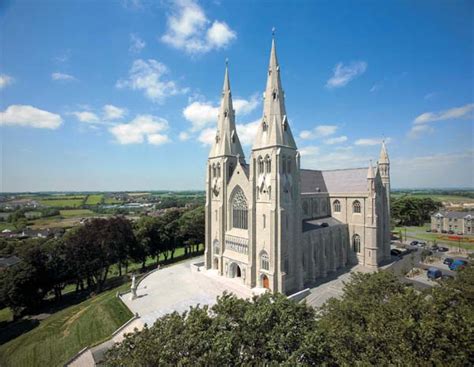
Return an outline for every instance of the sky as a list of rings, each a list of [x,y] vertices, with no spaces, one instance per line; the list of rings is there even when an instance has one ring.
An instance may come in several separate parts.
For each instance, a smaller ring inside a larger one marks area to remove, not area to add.
[[[368,166],[369,160],[378,161],[381,140],[385,139],[391,162],[392,188],[437,188],[474,187],[474,3],[470,1],[280,1],[223,0],[219,1],[84,0],[8,0],[0,2],[0,97],[1,191],[99,191],[204,189],[206,163],[217,122],[217,113],[227,58],[239,136],[247,158],[250,154],[255,131],[262,114],[262,96],[265,87],[273,27],[290,125],[302,156],[301,167],[324,170]]]

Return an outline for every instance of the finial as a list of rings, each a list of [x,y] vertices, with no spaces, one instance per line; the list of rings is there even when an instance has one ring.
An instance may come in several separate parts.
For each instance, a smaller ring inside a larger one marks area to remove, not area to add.
[[[274,39],[276,29],[273,25],[272,30],[272,36]]]
[[[226,66],[228,66],[229,59],[226,57],[225,62]]]

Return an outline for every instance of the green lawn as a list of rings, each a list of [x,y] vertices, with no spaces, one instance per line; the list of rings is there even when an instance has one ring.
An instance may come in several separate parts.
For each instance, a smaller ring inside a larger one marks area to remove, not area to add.
[[[89,216],[94,215],[94,212],[88,209],[68,209],[64,210],[60,210],[60,215],[65,218],[80,217],[85,217]]]
[[[70,198],[72,199],[66,198],[56,198],[54,199],[44,199],[40,200],[41,204],[51,207],[66,207],[75,208],[81,206],[84,202],[84,198]]]
[[[104,198],[104,204],[120,204],[124,202],[113,197],[106,197],[108,198]]]
[[[9,322],[13,319],[13,315],[9,307],[6,308],[0,309],[0,325],[5,322]]]
[[[121,286],[105,292],[78,304],[62,310],[41,321],[39,326],[1,346],[0,347],[0,366],[7,366],[11,367],[20,366],[42,367],[47,366],[61,366],[72,356],[84,348],[106,339],[119,327],[132,317],[131,313],[116,297],[116,291],[129,289],[129,283]],[[4,314],[1,309],[0,315]]]
[[[102,202],[103,194],[94,194],[92,195],[88,195],[87,199],[85,203],[87,205],[96,205],[101,203]]]

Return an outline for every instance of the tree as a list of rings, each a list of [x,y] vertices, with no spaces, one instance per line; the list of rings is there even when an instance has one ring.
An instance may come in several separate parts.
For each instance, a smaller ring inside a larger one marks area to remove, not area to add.
[[[180,228],[181,236],[184,240],[184,244],[186,245],[186,252],[192,251],[194,247],[197,251],[200,244],[204,243],[205,239],[205,206],[200,206],[192,210],[185,212],[180,219]]]
[[[439,202],[435,201],[430,198],[420,198],[406,196],[399,198],[392,198],[391,211],[391,215],[395,222],[400,225],[415,226],[422,226],[425,222],[430,220],[430,215],[439,209],[443,205]]]

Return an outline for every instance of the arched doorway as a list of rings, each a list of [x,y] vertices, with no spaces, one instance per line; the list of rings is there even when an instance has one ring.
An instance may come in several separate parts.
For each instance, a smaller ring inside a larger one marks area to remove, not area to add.
[[[241,270],[240,266],[235,263],[232,263],[230,267],[230,277],[232,278],[239,277],[240,279],[241,275]]]
[[[213,263],[213,268],[217,270],[219,266],[219,261],[217,257],[215,257]]]
[[[262,275],[261,279],[262,283],[262,287],[268,289],[270,289],[269,284],[269,280],[267,276],[266,275]]]

